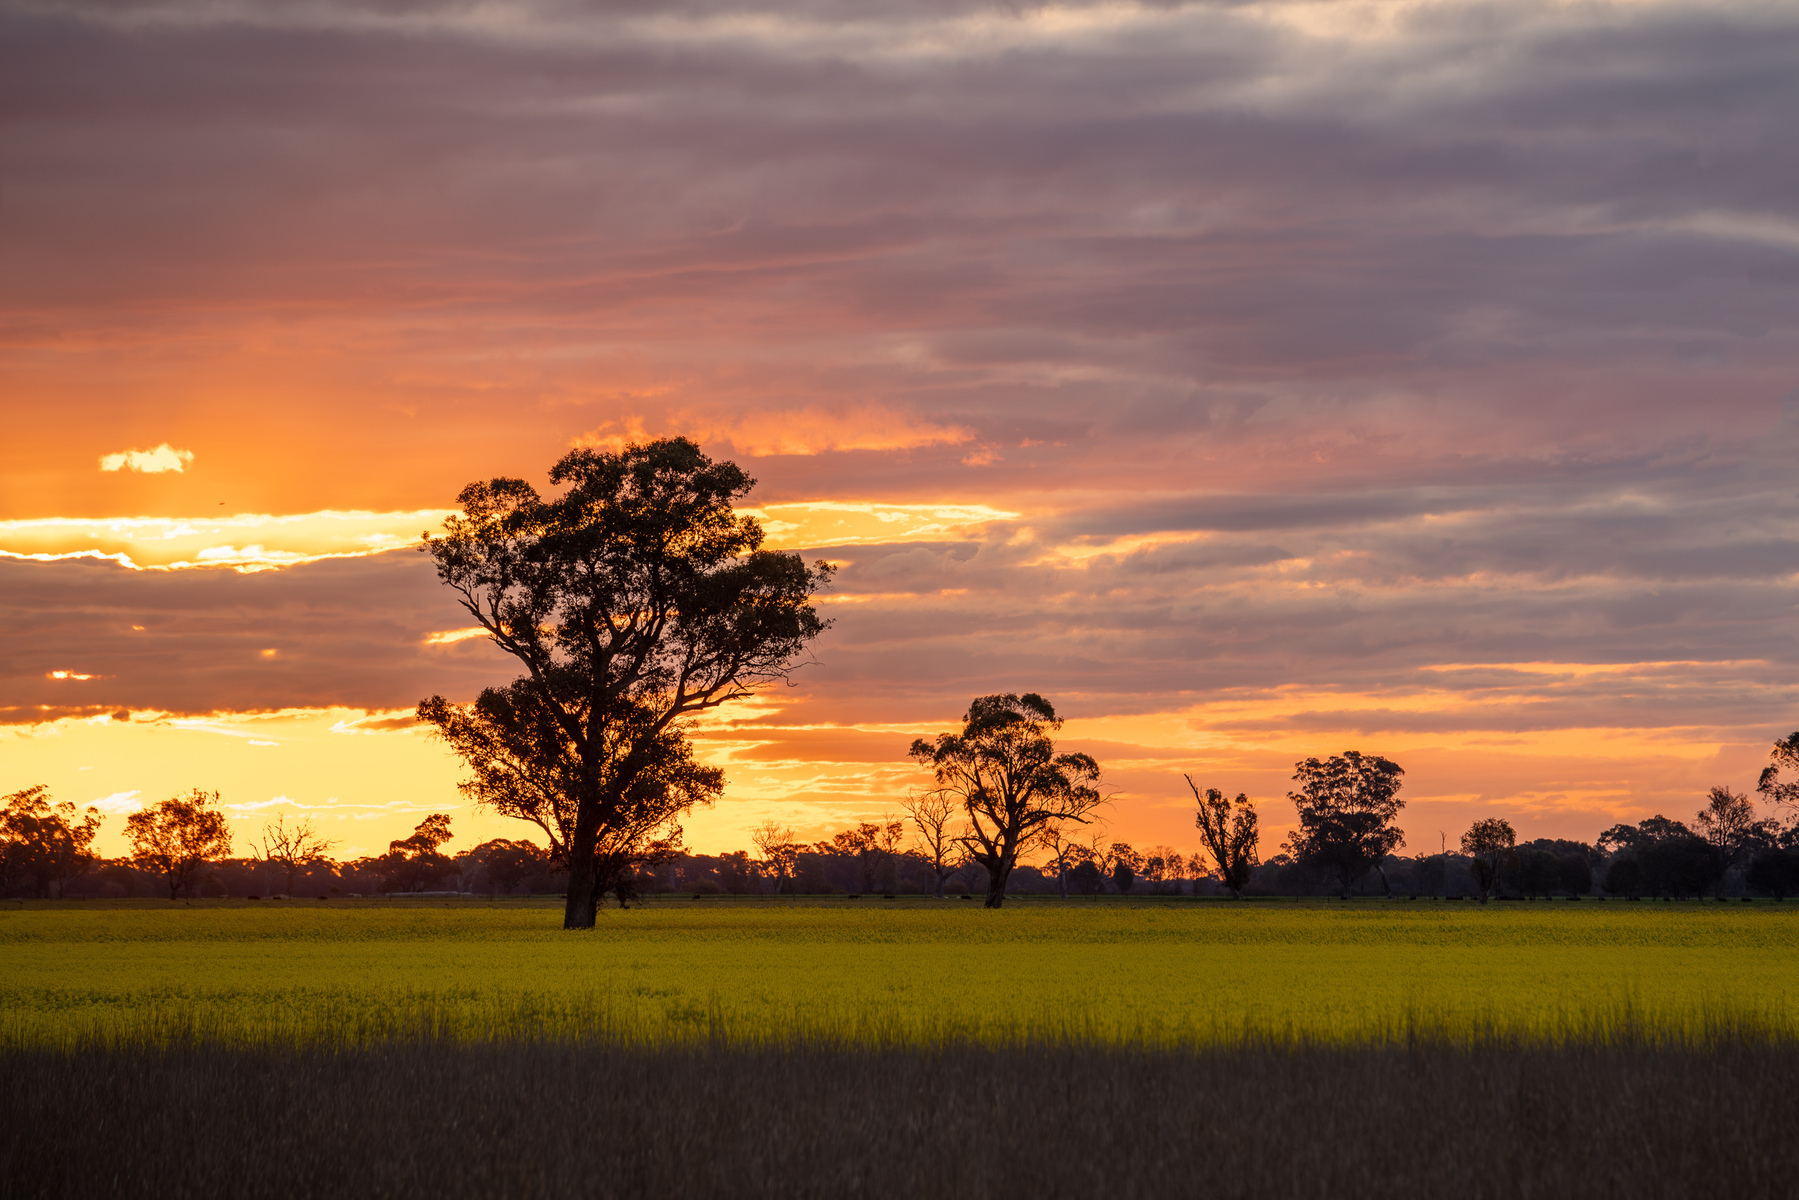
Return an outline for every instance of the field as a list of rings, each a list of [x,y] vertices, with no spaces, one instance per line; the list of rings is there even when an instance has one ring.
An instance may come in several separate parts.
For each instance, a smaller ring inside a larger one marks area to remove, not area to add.
[[[1752,904],[1147,903],[1026,901],[993,913],[959,902],[705,899],[607,912],[594,932],[565,934],[555,904],[416,901],[17,904],[0,909],[0,1199],[228,1195],[238,1198],[867,1197],[952,1195],[1318,1197],[1359,1200],[1427,1192],[1465,1197],[1781,1197],[1799,1181],[1798,905]]]
[[[1799,904],[1335,902],[1230,903],[1025,901],[995,912],[951,901],[766,901],[707,898],[608,911],[592,933],[564,933],[553,903],[442,901],[131,902],[10,905],[0,912],[0,1041],[15,1047],[121,1046],[196,1041],[225,1046],[369,1046],[421,1036],[467,1043],[547,1039],[639,1045],[805,1043],[876,1047],[1055,1044],[1189,1049],[1250,1044],[1366,1045],[1400,1042],[1643,1042],[1702,1044],[1719,1037],[1799,1042]]]

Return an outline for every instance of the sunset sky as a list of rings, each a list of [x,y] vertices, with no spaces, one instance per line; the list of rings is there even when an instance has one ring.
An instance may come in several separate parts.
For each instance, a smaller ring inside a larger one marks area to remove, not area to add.
[[[461,700],[514,675],[411,548],[473,479],[544,476],[566,449],[683,433],[759,479],[750,499],[777,545],[841,563],[812,665],[701,731],[702,755],[727,769],[726,799],[685,823],[694,849],[737,849],[771,815],[811,838],[884,813],[923,778],[903,756],[912,738],[950,728],[977,693],[1037,690],[1066,714],[1065,742],[1101,760],[1115,839],[1196,846],[1184,773],[1262,802],[1267,855],[1293,822],[1288,783],[1295,759],[1359,748],[1405,767],[1407,851],[1434,850],[1480,816],[1506,816],[1523,836],[1579,836],[1657,812],[1688,819],[1711,784],[1751,789],[1771,739],[1798,727],[1799,511],[1799,9],[1783,3],[1242,3],[988,7],[921,0],[786,5],[16,0],[0,10],[0,794],[35,784],[109,813],[100,849],[120,852],[124,812],[191,787],[220,790],[247,840],[274,813],[313,815],[346,857],[380,850],[433,810],[455,814],[456,849],[528,828],[462,807],[457,763],[409,717],[434,692]]]

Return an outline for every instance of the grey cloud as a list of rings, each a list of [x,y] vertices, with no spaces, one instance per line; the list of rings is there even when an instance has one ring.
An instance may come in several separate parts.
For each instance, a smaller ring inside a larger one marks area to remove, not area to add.
[[[427,633],[471,624],[437,584],[429,564],[415,554],[391,554],[366,559],[333,561],[248,575],[222,570],[135,572],[102,562],[0,562],[0,722],[30,722],[75,706],[84,711],[157,710],[186,714],[342,704],[370,708],[408,708],[435,691],[466,697],[509,676],[497,652],[480,640],[433,648],[423,645]],[[89,680],[49,678],[58,669],[97,676]]]

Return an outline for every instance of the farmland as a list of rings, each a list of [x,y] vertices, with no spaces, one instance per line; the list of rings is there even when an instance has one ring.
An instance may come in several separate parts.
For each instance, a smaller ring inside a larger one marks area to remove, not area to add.
[[[1468,904],[1381,901],[1244,903],[1027,901],[996,912],[940,901],[744,900],[708,898],[606,912],[592,933],[562,932],[556,906],[514,901],[377,901],[16,904],[0,911],[2,1037],[12,1047],[123,1046],[179,1040],[227,1045],[368,1046],[423,1036],[475,1043],[549,1039],[641,1045],[822,1043],[874,1047],[1041,1044],[1198,1049],[1273,1042],[1352,1046],[1408,1041],[1553,1043],[1637,1040],[1701,1043],[1720,1035],[1799,1041],[1799,905],[1694,903]]]

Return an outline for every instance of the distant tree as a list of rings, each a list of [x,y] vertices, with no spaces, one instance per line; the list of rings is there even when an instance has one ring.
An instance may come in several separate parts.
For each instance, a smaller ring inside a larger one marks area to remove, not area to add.
[[[751,839],[759,854],[763,871],[772,879],[774,894],[780,895],[783,884],[793,879],[799,847],[795,842],[792,829],[769,819],[751,829]]]
[[[440,853],[439,847],[453,838],[449,814],[429,814],[407,838],[390,841],[389,851],[369,864],[382,872],[382,889],[394,892],[429,891],[432,884],[440,882],[452,868],[448,857]]]
[[[1083,895],[1095,895],[1104,892],[1106,877],[1099,864],[1091,858],[1082,858],[1068,874],[1069,885],[1075,893]]]
[[[542,849],[531,841],[496,838],[480,844],[471,852],[471,856],[484,870],[496,893],[514,891],[525,879],[543,872],[550,864]]]
[[[220,793],[194,789],[187,794],[164,800],[128,816],[124,830],[131,847],[131,860],[138,868],[158,875],[169,889],[171,901],[184,893],[191,896],[198,877],[210,861],[230,857],[232,844],[228,821],[219,807]]]
[[[1002,907],[1007,882],[1021,855],[1039,844],[1048,827],[1065,822],[1082,822],[1103,801],[1095,786],[1101,773],[1097,762],[1086,754],[1056,754],[1052,736],[1063,724],[1048,701],[1035,694],[1002,694],[977,697],[966,712],[962,732],[940,734],[935,742],[916,739],[909,755],[933,772],[938,791],[960,803],[970,827],[960,840],[988,874],[987,908]]]
[[[81,874],[95,860],[89,848],[103,821],[97,809],[89,805],[82,816],[73,802],[53,803],[48,787],[36,785],[0,798],[0,893],[26,887],[37,898],[59,898],[67,881]]]
[[[1706,802],[1696,815],[1697,832],[1714,850],[1719,861],[1718,886],[1721,892],[1724,873],[1756,852],[1773,846],[1779,829],[1774,821],[1756,819],[1754,807],[1746,793],[1734,793],[1726,786],[1713,786],[1708,793]]]
[[[1492,889],[1507,858],[1512,854],[1516,839],[1514,830],[1507,821],[1499,818],[1486,818],[1475,822],[1461,837],[1460,846],[1464,854],[1469,855],[1483,904],[1488,902]]]
[[[1391,893],[1381,861],[1404,841],[1404,833],[1392,824],[1405,802],[1396,798],[1402,784],[1403,769],[1385,758],[1352,751],[1324,760],[1309,758],[1297,763],[1294,778],[1301,786],[1299,791],[1288,793],[1298,812],[1298,828],[1285,846],[1301,865],[1337,879],[1343,899],[1348,898],[1352,884],[1372,869],[1380,871],[1384,891]]]
[[[903,835],[903,822],[893,821],[884,823],[864,822],[834,835],[830,843],[832,852],[856,862],[861,892],[871,892],[875,890],[878,878]]]
[[[1639,863],[1632,858],[1619,856],[1608,865],[1603,880],[1603,886],[1607,892],[1616,895],[1638,896],[1642,890],[1643,872]]]
[[[1641,831],[1636,826],[1620,823],[1611,827],[1600,834],[1596,844],[1600,853],[1608,857],[1614,854],[1629,850],[1645,839]]]
[[[944,895],[943,883],[954,871],[947,861],[958,838],[964,835],[955,823],[962,809],[955,798],[940,791],[930,791],[919,794],[910,794],[900,803],[916,830],[924,856],[930,865],[934,895],[941,899]]]
[[[1112,846],[1112,852],[1109,856],[1111,883],[1119,894],[1128,894],[1134,887],[1138,872],[1137,865],[1140,861],[1140,857],[1128,844],[1117,843]]]
[[[1782,900],[1791,895],[1799,894],[1799,853],[1785,849],[1770,849],[1762,852],[1753,860],[1745,873],[1745,881],[1752,890]]]
[[[1629,853],[1641,867],[1642,886],[1652,894],[1681,898],[1689,894],[1698,895],[1712,887],[1722,873],[1722,863],[1715,849],[1704,839],[1696,835],[1683,824],[1658,815],[1640,823],[1639,828],[1645,835]]]
[[[474,768],[473,795],[501,811],[535,821],[556,843],[553,849],[569,870],[564,927],[591,928],[607,887],[624,903],[643,865],[673,852],[680,831],[668,828],[686,807],[718,793],[717,777],[692,765],[685,730],[698,715],[789,677],[806,645],[826,628],[810,601],[834,568],[765,549],[759,522],[732,509],[755,482],[733,463],[712,461],[690,440],[675,438],[628,446],[617,454],[577,448],[554,464],[549,481],[567,490],[546,501],[524,480],[504,478],[469,485],[458,497],[464,513],[445,521],[446,534],[423,541],[441,579],[495,644],[527,669],[509,688],[484,692],[472,709],[432,697],[418,710]]]
[[[1178,880],[1185,866],[1185,858],[1171,846],[1157,845],[1148,848],[1144,853],[1142,874],[1153,893],[1162,893],[1171,887],[1178,895],[1179,887],[1177,882],[1171,884],[1170,880]]]
[[[1516,886],[1526,894],[1546,896],[1558,888],[1572,895],[1588,892],[1592,885],[1595,856],[1593,848],[1586,843],[1561,839],[1536,839],[1517,846]]]
[[[315,830],[309,817],[303,818],[293,827],[286,827],[284,815],[279,815],[274,823],[265,823],[257,848],[262,861],[284,871],[284,894],[293,895],[293,879],[300,871],[328,861],[325,854],[335,843]]]
[[[1220,881],[1229,889],[1234,900],[1240,898],[1258,861],[1258,814],[1246,794],[1239,793],[1234,802],[1228,801],[1220,790],[1211,787],[1202,792],[1189,776],[1182,775],[1195,795],[1198,808],[1195,820]]]

